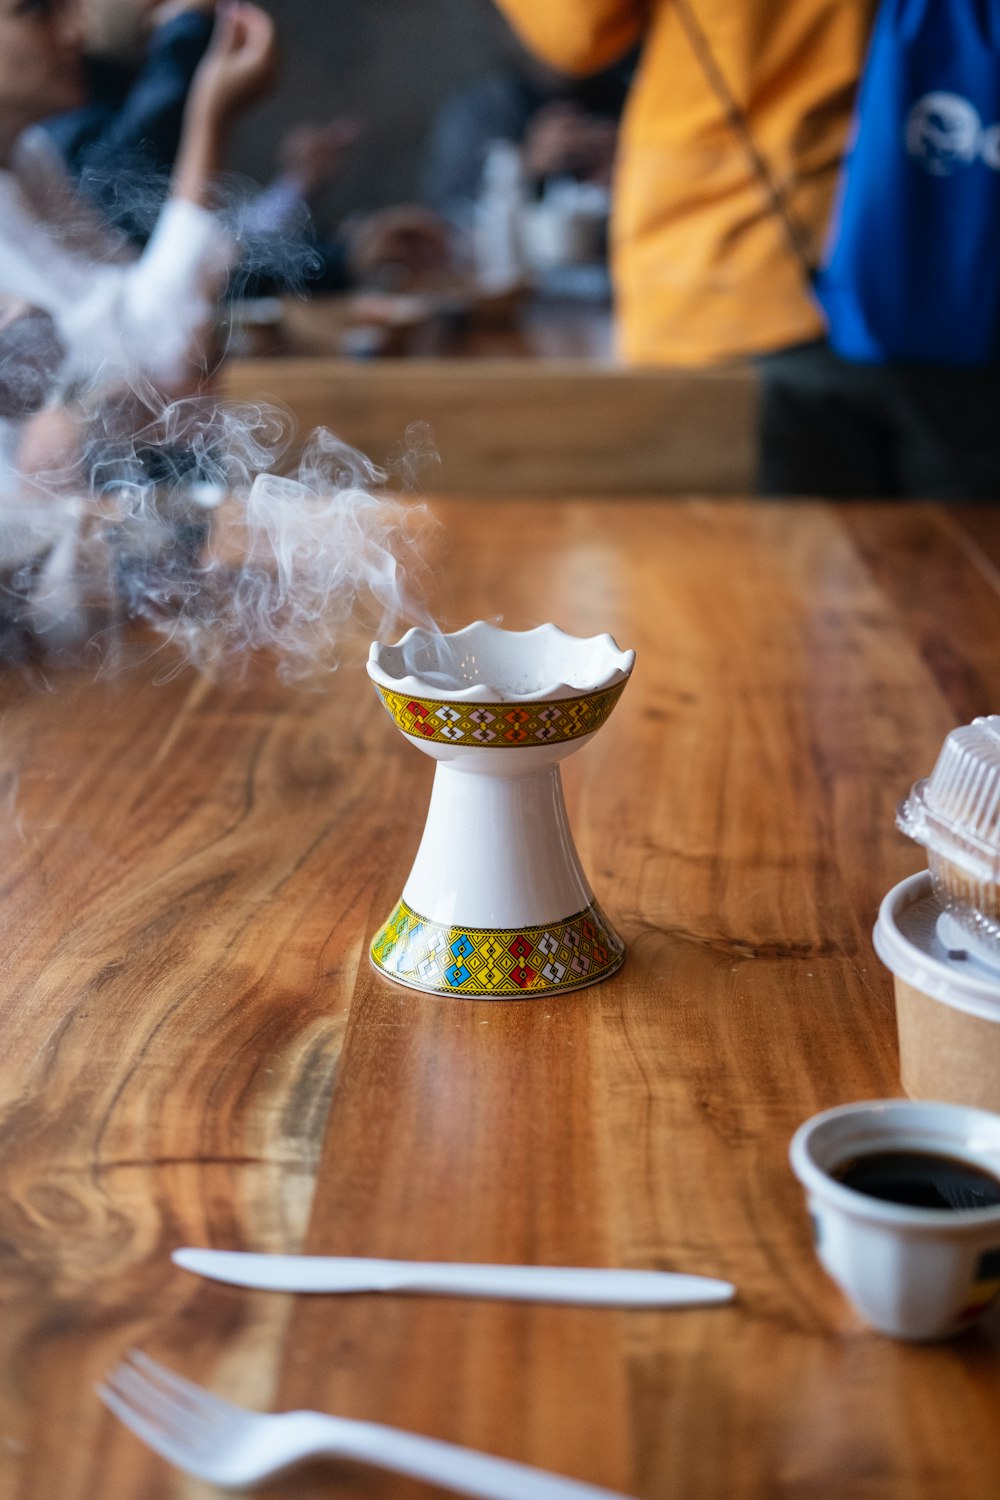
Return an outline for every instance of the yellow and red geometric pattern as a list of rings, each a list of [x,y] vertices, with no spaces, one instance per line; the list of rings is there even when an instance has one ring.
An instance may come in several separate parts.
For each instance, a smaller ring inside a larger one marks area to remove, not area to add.
[[[624,960],[624,945],[595,902],[575,916],[543,926],[492,930],[441,925],[418,915],[401,900],[372,942],[371,957],[376,968],[395,981],[421,990],[472,998],[522,998],[529,995],[566,991],[590,984],[613,973]]]
[[[402,732],[417,739],[493,748],[528,747],[563,742],[594,733],[609,717],[626,684],[626,679],[608,688],[569,699],[540,702],[471,703],[418,698],[377,685],[376,689],[388,712]]]

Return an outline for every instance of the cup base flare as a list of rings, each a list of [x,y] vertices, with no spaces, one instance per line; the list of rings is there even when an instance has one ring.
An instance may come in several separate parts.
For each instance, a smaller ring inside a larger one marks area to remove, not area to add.
[[[595,901],[570,917],[536,926],[490,929],[441,924],[417,913],[401,899],[373,940],[369,956],[375,968],[391,981],[423,992],[474,999],[516,999],[567,992],[595,984],[616,972],[624,962],[625,946]]]

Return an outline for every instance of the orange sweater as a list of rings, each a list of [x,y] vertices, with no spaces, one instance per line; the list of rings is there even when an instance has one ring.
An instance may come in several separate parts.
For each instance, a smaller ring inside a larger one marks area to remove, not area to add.
[[[821,252],[875,0],[496,0],[527,44],[554,67],[573,74],[604,68],[641,39],[641,61],[622,125],[615,189],[613,252],[621,353],[630,361],[695,365],[775,349],[819,336],[824,325],[807,289],[805,270],[717,90],[713,87],[682,14],[687,7],[732,98],[738,103],[812,262]]]

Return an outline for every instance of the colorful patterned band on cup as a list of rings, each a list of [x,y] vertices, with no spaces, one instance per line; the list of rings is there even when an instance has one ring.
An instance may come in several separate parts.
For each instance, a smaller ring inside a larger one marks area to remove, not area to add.
[[[400,730],[413,738],[489,748],[530,747],[567,741],[594,733],[609,717],[626,684],[626,678],[608,688],[573,698],[540,702],[499,702],[495,703],[453,702],[416,697],[375,685],[382,702]]]
[[[590,984],[614,972],[624,960],[624,945],[607,922],[596,902],[574,916],[539,927],[486,930],[435,923],[415,913],[401,900],[373,941],[370,955],[375,966],[396,982],[467,998],[510,998],[575,989]]]

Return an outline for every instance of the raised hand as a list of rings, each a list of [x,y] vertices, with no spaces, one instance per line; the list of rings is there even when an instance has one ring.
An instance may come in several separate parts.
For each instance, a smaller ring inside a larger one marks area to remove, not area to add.
[[[316,192],[340,170],[346,152],[362,132],[364,127],[360,121],[351,117],[338,117],[323,125],[304,125],[296,127],[284,136],[279,147],[279,160],[283,173],[294,181],[303,198],[307,199]]]
[[[188,109],[214,127],[228,127],[240,113],[266,94],[275,82],[277,67],[277,48],[274,24],[270,16],[257,6],[238,0],[225,0],[218,8],[218,16],[212,42],[194,77]]]
[[[226,0],[218,6],[217,21],[211,44],[195,74],[185,111],[184,128],[173,183],[174,196],[203,204],[211,200],[213,180],[222,166],[229,134],[238,115],[270,90],[277,73],[277,50],[274,23],[260,7],[237,0]]]

